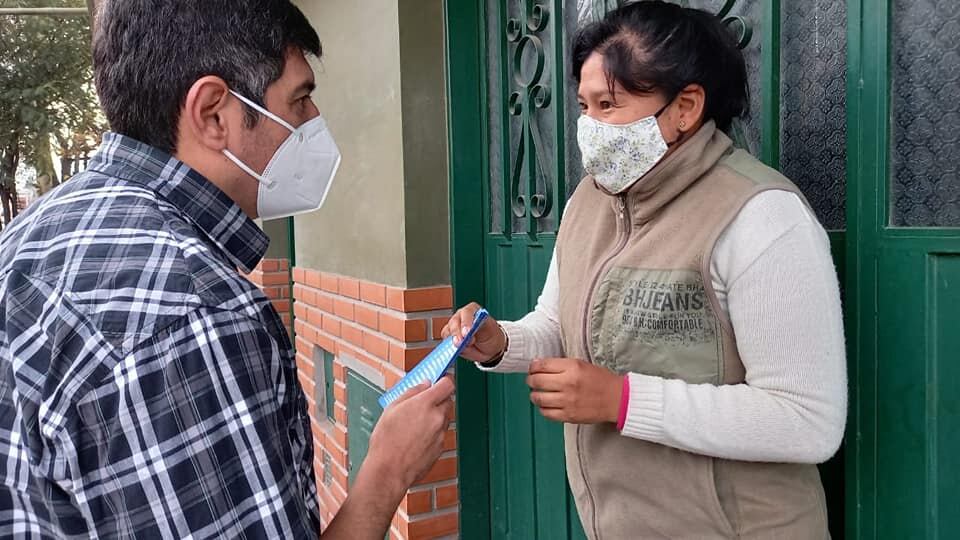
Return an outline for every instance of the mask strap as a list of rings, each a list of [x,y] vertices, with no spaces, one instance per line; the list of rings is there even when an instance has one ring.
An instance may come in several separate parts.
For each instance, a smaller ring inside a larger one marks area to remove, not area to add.
[[[228,150],[224,148],[223,154],[235,164],[251,176],[269,188],[273,186],[274,182],[264,178],[261,174],[257,173]]]
[[[228,91],[243,102],[256,110],[260,113],[283,126],[292,132],[296,132],[296,128],[278,116],[270,112],[244,96],[232,90]]]
[[[669,106],[673,104],[678,94],[672,98],[662,107],[654,114],[654,117],[658,119]],[[668,148],[673,146],[679,143],[683,138],[683,133],[681,132],[680,134],[674,141],[670,142],[665,141]]]
[[[676,96],[675,96],[669,100],[668,101],[665,105],[660,108],[653,116],[658,119],[669,106],[672,105],[676,98]]]

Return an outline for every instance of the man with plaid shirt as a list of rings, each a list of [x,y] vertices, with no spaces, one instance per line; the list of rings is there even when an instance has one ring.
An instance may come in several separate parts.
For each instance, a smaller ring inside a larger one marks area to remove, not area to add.
[[[250,271],[264,255],[269,240],[257,226],[258,179],[224,155],[227,150],[255,171],[262,171],[290,133],[281,124],[261,118],[274,115],[295,128],[319,116],[310,96],[315,81],[305,55],[321,55],[319,39],[300,11],[286,0],[127,0],[103,4],[94,34],[94,67],[98,93],[112,128],[86,170],[39,201],[2,233],[0,247],[0,538],[317,538],[320,531],[310,426],[304,395],[297,381],[293,347],[278,315],[266,297],[236,271]],[[342,510],[325,531],[324,538],[383,538],[401,496],[440,454],[453,385],[447,378],[430,388],[418,388],[386,410],[371,439],[369,455]],[[248,96],[258,107],[245,105],[236,95]]]

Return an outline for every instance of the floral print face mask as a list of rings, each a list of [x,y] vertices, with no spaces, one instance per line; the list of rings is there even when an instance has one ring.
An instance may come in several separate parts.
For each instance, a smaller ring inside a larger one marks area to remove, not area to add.
[[[666,107],[655,114],[628,124],[610,124],[596,120],[585,114],[581,115],[578,121],[577,139],[582,158],[583,169],[589,174],[608,192],[615,195],[625,192],[650,171],[666,154],[669,146],[662,134],[658,125],[657,119]]]

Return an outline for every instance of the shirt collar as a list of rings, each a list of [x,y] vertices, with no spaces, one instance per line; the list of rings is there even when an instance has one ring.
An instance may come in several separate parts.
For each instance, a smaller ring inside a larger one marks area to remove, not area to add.
[[[137,184],[153,191],[176,207],[212,241],[238,268],[248,273],[258,264],[265,254],[270,240],[253,220],[243,212],[237,204],[214,184],[184,163],[164,152],[129,137],[114,133],[106,133],[98,151],[91,159],[88,169],[98,171],[111,177]]]

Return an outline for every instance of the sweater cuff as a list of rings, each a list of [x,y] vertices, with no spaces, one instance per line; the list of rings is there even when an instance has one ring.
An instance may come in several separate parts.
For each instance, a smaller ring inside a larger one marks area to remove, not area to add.
[[[494,372],[528,372],[531,359],[524,358],[523,353],[526,349],[527,336],[522,327],[516,323],[510,322],[501,322],[501,326],[506,334],[508,339],[508,346],[507,350],[500,361],[494,364],[484,365],[477,363],[475,364],[481,371]]]
[[[662,441],[664,437],[663,418],[663,379],[635,373],[627,374],[629,389],[629,403],[627,407],[626,418],[620,431],[625,436],[655,442]]]

